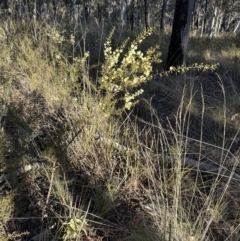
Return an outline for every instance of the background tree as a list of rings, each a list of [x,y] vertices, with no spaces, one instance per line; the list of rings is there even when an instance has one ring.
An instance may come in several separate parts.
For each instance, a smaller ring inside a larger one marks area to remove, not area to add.
[[[240,31],[240,0],[186,0],[182,1],[176,0],[123,0],[118,1],[114,0],[36,0],[23,0],[19,1],[7,0],[0,0],[0,9],[3,16],[13,19],[23,20],[34,20],[43,19],[49,23],[63,19],[66,24],[81,24],[87,28],[96,23],[108,26],[118,26],[123,25],[135,32],[139,32],[150,25],[160,27],[161,30],[176,28],[173,24],[175,4],[177,6],[177,10],[182,12],[176,13],[176,25],[184,25],[182,17],[186,18],[187,14],[186,6],[190,3],[196,2],[192,15],[193,19],[192,26],[194,30],[194,34],[201,36],[206,35],[213,37],[225,32],[236,34]],[[185,13],[181,10],[184,9]],[[178,20],[181,18],[180,23]]]
[[[146,29],[149,28],[150,24],[149,23],[149,5],[148,0],[144,0],[144,10],[145,24]]]
[[[173,23],[172,32],[170,43],[167,60],[165,68],[167,71],[172,66],[180,66],[185,64],[185,58],[188,42],[189,35],[190,25],[194,3],[195,0],[176,0],[175,11]]]
[[[161,15],[160,22],[160,30],[164,31],[165,29],[165,24],[166,12],[167,0],[163,0],[162,3]]]

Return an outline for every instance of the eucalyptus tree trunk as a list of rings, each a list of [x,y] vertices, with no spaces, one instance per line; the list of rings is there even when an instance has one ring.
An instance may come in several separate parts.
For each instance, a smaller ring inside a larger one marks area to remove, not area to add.
[[[162,5],[161,13],[160,24],[160,30],[163,31],[165,30],[165,24],[166,12],[167,0],[163,0]]]
[[[237,33],[239,31],[240,21],[240,19],[237,23],[237,24],[234,29],[233,33]]]
[[[55,20],[56,18],[57,8],[56,4],[56,0],[54,0],[52,1],[53,15],[53,19],[51,20]]]
[[[192,17],[190,25],[190,30],[193,30],[194,28],[198,28],[197,15],[198,14],[197,11],[196,1],[198,0],[196,0],[193,7]]]
[[[201,8],[201,2],[197,1],[195,1],[193,9],[192,23],[191,28],[194,29],[199,29],[201,22],[200,24],[201,20],[200,22]]]
[[[203,19],[201,25],[202,23],[201,30],[201,37],[203,34],[206,30],[207,13],[208,4],[208,0],[202,0],[201,6],[203,17]]]
[[[72,6],[73,20],[76,24],[78,20],[77,15],[77,11],[76,0],[72,0]]]
[[[113,11],[112,8],[113,10],[112,4],[112,0],[109,0],[108,3],[108,22],[111,22],[112,19],[111,15]]]
[[[127,7],[128,3],[127,5],[127,0],[121,0],[121,17],[122,25],[126,25],[127,23],[127,9],[128,5]]]
[[[137,30],[138,31],[140,24],[139,25],[140,17],[140,12],[139,5],[139,1],[137,0],[136,5],[134,12],[134,17],[135,27]]]
[[[98,2],[97,7],[97,14],[98,22],[101,23],[102,19],[102,10]]]
[[[135,25],[134,21],[134,17],[135,5],[135,0],[133,0],[131,1],[130,10],[130,24],[131,28],[130,26],[132,33],[134,29],[134,23]]]
[[[150,24],[149,23],[149,5],[148,0],[144,0],[144,10],[145,24],[146,29],[149,28]]]
[[[36,25],[37,13],[37,5],[36,0],[34,0],[33,11],[33,21],[34,25]]]
[[[186,55],[189,36],[190,25],[192,17],[192,13],[195,0],[176,0],[175,10],[173,23],[172,32],[169,48],[167,60],[165,68],[167,71],[172,66],[180,66],[185,65],[185,57]]]
[[[83,24],[86,29],[87,23],[87,22],[89,15],[87,4],[86,5],[86,0],[83,0],[82,3],[82,9],[83,23]],[[80,17],[78,15],[80,14],[77,14],[77,19]]]
[[[41,11],[40,15],[41,19],[47,20],[47,18],[48,20],[50,15],[49,12],[49,5],[46,4],[48,3],[43,3],[41,7]]]
[[[218,13],[218,8],[216,4],[215,5],[214,7],[213,5],[214,10],[212,22],[211,26],[210,35],[209,35],[211,39],[215,34],[216,32],[216,25]]]
[[[223,18],[224,18],[224,14],[222,11],[218,16],[217,20],[216,29],[216,34],[219,34],[221,32],[222,28]]]

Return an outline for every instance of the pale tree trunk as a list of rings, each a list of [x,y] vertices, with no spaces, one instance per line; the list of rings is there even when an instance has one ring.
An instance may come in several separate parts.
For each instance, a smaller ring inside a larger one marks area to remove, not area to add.
[[[77,13],[76,0],[72,0],[72,6],[73,20],[76,24],[78,20],[77,17]]]
[[[57,7],[56,2],[57,1],[53,0],[52,1],[47,3],[43,3],[41,7],[41,18],[46,19],[53,21],[54,21],[56,17]],[[28,11],[29,7],[27,4],[26,7],[26,13],[29,18],[29,12],[28,14],[29,10]]]
[[[227,27],[225,29],[225,31],[229,31],[234,22],[238,21],[239,17],[239,13],[236,13],[231,16],[229,16],[227,24],[226,23]]]
[[[204,16],[204,13],[202,7],[203,9],[203,1],[205,0],[201,0],[199,1],[195,1],[193,15],[192,28],[196,29],[200,29],[202,23],[201,19],[202,21],[202,16]]]
[[[185,57],[187,52],[187,48],[189,36],[190,25],[192,17],[192,13],[195,0],[176,0],[175,11],[173,23],[172,32],[170,43],[167,60],[165,68],[167,70],[169,70],[171,66],[180,66],[185,65]]]
[[[202,0],[201,7],[203,16],[204,16],[201,25],[202,23],[201,34],[201,38],[203,34],[206,30],[206,26],[207,14],[208,0]]]
[[[233,33],[237,33],[239,31],[240,21],[240,19],[234,29]]]
[[[225,27],[225,31],[229,31],[230,28],[232,23],[238,21],[238,15],[240,14],[236,13],[235,12],[234,16],[230,16],[232,17],[229,16],[229,18],[228,22],[225,24],[228,26]]]
[[[214,15],[212,21],[211,27],[210,38],[212,38],[214,34],[215,29],[215,25],[217,10],[217,8],[215,8],[214,11]]]
[[[108,22],[111,22],[112,20],[111,14],[113,13],[112,0],[109,0],[108,3]]]
[[[49,5],[47,3],[43,3],[41,7],[41,18],[44,19],[48,20],[50,16]]]
[[[166,12],[167,0],[163,0],[162,5],[161,13],[160,24],[160,29],[161,31],[165,31],[165,24]]]
[[[36,22],[37,18],[37,5],[36,1],[38,0],[34,0],[33,7],[33,28],[35,39],[37,39]]]
[[[196,0],[193,7],[192,20],[191,28],[193,29],[196,28],[198,29],[198,24],[199,26],[198,20],[199,10],[198,12],[199,8],[198,10],[198,4],[196,4]]]
[[[218,21],[217,20],[216,31],[217,36],[220,32],[222,27],[222,26],[224,14],[223,12],[219,14],[217,19]]]
[[[36,0],[34,0],[33,13],[33,21],[34,25],[36,25],[37,13],[37,7]]]
[[[220,10],[218,6],[219,2],[219,0],[216,0],[214,5],[213,6],[213,17],[211,27],[210,35],[209,35],[211,39],[214,35],[216,35],[217,34],[219,22],[219,18],[221,14]]]
[[[121,17],[122,25],[126,25],[127,23],[127,6],[128,8],[127,4],[127,0],[121,0]]]

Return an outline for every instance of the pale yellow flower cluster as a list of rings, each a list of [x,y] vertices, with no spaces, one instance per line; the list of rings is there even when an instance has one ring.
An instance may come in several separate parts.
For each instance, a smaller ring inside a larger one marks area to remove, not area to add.
[[[101,88],[105,90],[110,95],[114,98],[117,93],[123,93],[124,95],[123,99],[125,103],[125,109],[130,109],[137,102],[136,97],[143,93],[143,90],[138,88],[141,84],[147,82],[151,77],[152,67],[152,63],[157,62],[157,63],[161,62],[160,57],[160,53],[157,46],[152,48],[149,48],[145,54],[141,51],[137,49],[139,45],[145,38],[153,33],[153,28],[148,28],[150,29],[146,30],[135,39],[130,45],[127,49],[126,53],[123,57],[123,52],[127,45],[128,41],[127,39],[120,47],[113,51],[111,45],[111,41],[115,28],[111,32],[104,46],[104,50],[105,62],[102,67],[102,76],[100,79]],[[114,99],[111,101],[119,101]]]
[[[137,96],[141,95],[143,93],[143,89],[141,89],[137,91],[133,94],[126,93],[125,96],[125,100],[124,98],[125,102],[125,109],[129,110],[133,106],[134,102],[137,102],[133,100],[135,100]]]
[[[60,34],[60,33],[56,31],[57,32],[54,32],[52,36],[51,36],[54,42],[55,42],[59,44],[63,43],[65,40],[64,36]]]
[[[171,73],[182,73],[187,72],[194,69],[204,71],[208,71],[208,70],[212,71],[217,69],[218,68],[220,64],[219,63],[207,64],[199,63],[195,63],[189,66],[180,66],[174,67],[176,66],[171,66],[168,71],[166,71],[162,74],[160,74],[160,76],[165,75],[167,75]]]

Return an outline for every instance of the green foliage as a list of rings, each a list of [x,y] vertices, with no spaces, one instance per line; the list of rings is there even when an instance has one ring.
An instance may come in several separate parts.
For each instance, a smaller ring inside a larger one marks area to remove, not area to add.
[[[11,218],[12,214],[14,210],[14,194],[13,192],[9,192],[7,196],[3,197],[1,197],[0,202],[0,211],[1,223],[6,224]],[[5,234],[3,225],[0,225],[0,241],[5,240],[7,240],[7,237],[5,237]],[[2,238],[4,239],[1,239]]]
[[[123,101],[124,105],[123,109],[127,109],[128,110],[136,104],[136,99],[139,95],[143,93],[143,89],[139,87],[144,83],[145,83],[151,78],[152,66],[153,63],[160,63],[160,52],[158,46],[152,47],[147,50],[145,54],[140,50],[138,50],[139,45],[144,41],[146,37],[150,36],[154,30],[153,28],[149,28],[140,34],[135,40],[128,44],[129,40],[128,38],[121,46],[114,50],[112,49],[111,42],[115,29],[113,29],[106,41],[104,47],[104,51],[105,61],[102,67],[102,76],[100,79],[100,88],[105,90],[106,94],[105,98],[101,102],[104,108],[111,106],[114,107],[119,101]],[[125,55],[124,53],[124,49],[127,49]]]
[[[88,225],[86,220],[84,216],[80,218],[72,218],[67,222],[63,224],[65,224],[66,232],[63,237],[63,240],[66,241],[74,239],[76,239],[81,233],[82,231],[86,236],[87,234],[87,230],[86,232],[87,225]]]

